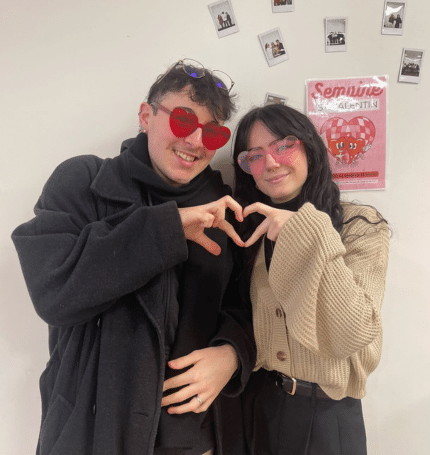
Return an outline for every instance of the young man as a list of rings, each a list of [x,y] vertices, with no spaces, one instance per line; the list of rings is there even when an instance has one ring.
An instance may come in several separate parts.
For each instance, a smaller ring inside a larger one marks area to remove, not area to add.
[[[243,243],[225,217],[227,207],[241,220],[243,210],[231,197],[219,174],[208,166],[216,150],[228,141],[231,132],[221,124],[230,117],[234,106],[229,93],[232,84],[190,60],[178,62],[154,83],[139,113],[141,132],[135,139],[124,142],[119,156],[105,160],[91,155],[75,157],[61,164],[49,179],[35,208],[35,218],[17,228],[13,236],[29,291],[37,313],[49,324],[50,359],[40,381],[42,401],[42,423],[37,454],[64,455],[198,455],[209,453],[238,455],[242,454],[240,418],[233,410],[222,410],[224,405],[237,406],[232,396],[239,394],[253,367],[254,357],[252,337],[233,309],[221,311],[221,304],[232,268],[231,238],[241,247]],[[222,432],[228,426],[230,433]]]

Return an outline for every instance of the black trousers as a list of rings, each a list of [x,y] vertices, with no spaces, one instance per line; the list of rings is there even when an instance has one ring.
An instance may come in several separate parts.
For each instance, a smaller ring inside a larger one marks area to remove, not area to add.
[[[362,412],[361,401],[348,397],[338,401],[334,400],[310,398],[297,395],[292,396],[276,385],[272,373],[262,369],[252,374],[247,387],[242,395],[247,449],[247,455],[366,455],[366,437]]]

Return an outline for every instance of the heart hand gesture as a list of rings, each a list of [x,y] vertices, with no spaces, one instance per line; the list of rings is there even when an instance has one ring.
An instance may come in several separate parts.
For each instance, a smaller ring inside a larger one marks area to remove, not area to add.
[[[267,217],[256,229],[249,239],[245,242],[244,246],[248,247],[254,244],[263,234],[267,233],[267,237],[275,242],[282,228],[295,213],[287,210],[279,209],[274,208],[259,202],[257,202],[246,207],[243,212],[244,217],[245,217],[252,213],[257,212]]]
[[[237,245],[243,247],[244,243],[240,238],[233,227],[225,218],[225,212],[228,207],[235,212],[235,217],[239,222],[243,221],[242,207],[234,199],[229,196],[224,197],[211,203],[199,206],[183,208],[179,208],[179,212],[184,230],[186,238],[199,244],[212,254],[217,255],[221,254],[221,249],[218,244],[206,236],[203,229],[213,227],[223,230]]]

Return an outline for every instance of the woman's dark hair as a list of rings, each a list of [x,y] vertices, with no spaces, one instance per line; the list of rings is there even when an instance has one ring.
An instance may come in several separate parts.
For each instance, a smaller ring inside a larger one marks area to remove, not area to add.
[[[242,170],[237,161],[239,153],[248,149],[249,137],[251,130],[256,121],[261,121],[279,140],[289,135],[296,136],[303,144],[307,158],[308,174],[305,182],[298,197],[298,206],[301,207],[304,203],[309,202],[313,204],[317,210],[327,213],[330,217],[334,228],[340,233],[344,224],[352,221],[343,219],[344,212],[340,200],[340,192],[338,187],[333,181],[326,148],[314,125],[309,118],[291,107],[279,104],[273,104],[262,107],[257,107],[248,112],[239,122],[236,132],[233,155],[235,178],[235,185],[234,198],[244,207],[255,202],[262,202],[268,205],[273,205],[269,197],[256,188],[254,178]],[[264,218],[258,214],[251,214],[236,229],[244,241],[251,235]],[[252,246],[244,250],[245,272],[249,281],[255,258],[262,239]],[[367,218],[362,216],[358,217],[373,225]]]
[[[291,107],[279,104],[266,105],[268,106],[254,108],[241,119],[237,128],[233,155],[235,175],[235,198],[245,206],[257,201],[270,204],[270,199],[256,188],[252,175],[244,173],[236,161],[240,152],[247,150],[250,132],[255,122],[260,121],[280,140],[289,135],[296,136],[303,144],[307,159],[308,175],[299,196],[299,207],[306,202],[311,202],[317,209],[325,212],[329,215],[336,230],[340,233],[343,223],[343,211],[340,201],[340,192],[337,186],[332,180],[332,175],[325,146],[312,123],[307,117]]]
[[[189,96],[194,102],[207,107],[216,120],[221,121],[225,121],[229,119],[236,109],[234,101],[236,95],[230,95],[228,91],[224,90],[217,86],[209,70],[206,70],[205,75],[199,78],[193,77],[186,73],[179,61],[175,64],[165,73],[159,76],[154,84],[150,88],[147,98],[149,104],[160,102],[167,93],[177,93],[189,86],[190,90]],[[187,69],[192,69],[189,65]],[[154,110],[156,113],[156,105]]]

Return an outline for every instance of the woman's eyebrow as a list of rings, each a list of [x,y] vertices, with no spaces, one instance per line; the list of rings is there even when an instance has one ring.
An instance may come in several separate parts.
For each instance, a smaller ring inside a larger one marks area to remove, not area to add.
[[[265,148],[261,146],[258,146],[248,149],[248,151],[261,150]],[[269,143],[268,147],[270,147],[278,142],[279,142],[283,139],[275,139],[275,140],[270,143]]]

